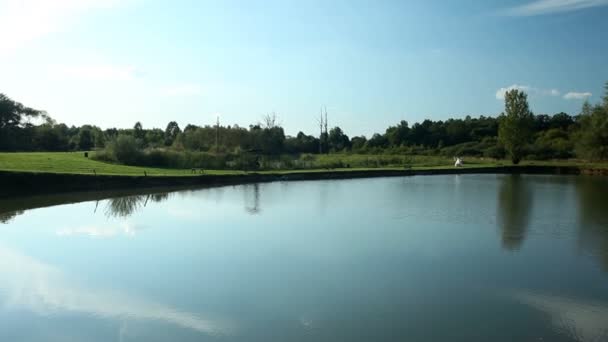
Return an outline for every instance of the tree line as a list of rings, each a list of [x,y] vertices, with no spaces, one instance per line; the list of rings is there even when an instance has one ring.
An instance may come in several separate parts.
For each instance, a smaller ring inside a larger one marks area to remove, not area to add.
[[[46,112],[27,107],[0,93],[0,151],[77,151],[121,149],[128,153],[142,152],[158,150],[179,152],[186,151],[214,154],[237,154],[245,152],[266,155],[334,153],[439,155],[452,156],[473,156],[495,158],[509,158],[516,163],[523,158],[534,159],[560,159],[565,158],[608,159],[608,82],[602,103],[592,105],[585,101],[580,113],[573,115],[562,112],[551,115],[543,114],[535,115],[530,111],[525,93],[518,90],[508,91],[505,97],[505,112],[496,117],[482,115],[475,118],[468,116],[462,119],[426,120],[411,125],[405,120],[387,128],[384,133],[376,133],[369,137],[363,136],[350,137],[339,127],[322,130],[317,136],[300,132],[294,136],[286,135],[275,114],[267,115],[259,122],[248,126],[211,124],[205,125],[189,124],[182,128],[174,121],[169,122],[165,128],[144,128],[139,121],[130,129],[102,129],[94,125],[72,126],[55,122]]]

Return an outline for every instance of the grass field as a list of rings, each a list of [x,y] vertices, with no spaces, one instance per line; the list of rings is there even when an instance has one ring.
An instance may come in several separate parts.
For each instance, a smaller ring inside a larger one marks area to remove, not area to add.
[[[130,166],[101,162],[84,157],[83,152],[33,152],[31,153],[0,153],[0,170],[7,171],[64,173],[79,174],[130,175],[144,175],[144,171],[147,175],[166,176],[187,176],[200,175],[197,173],[193,174],[191,169],[168,169]],[[453,168],[452,161],[446,158],[429,156],[414,156],[408,157],[408,162],[412,169],[426,169]],[[589,163],[578,161],[553,161],[546,162],[524,161],[521,165],[544,165],[577,166],[591,168],[608,168],[608,163]],[[465,167],[469,168],[511,165],[508,162],[470,158],[465,158]],[[343,163],[357,164],[355,158],[378,158],[378,156],[340,155],[329,155],[319,157],[323,164],[331,164],[332,159],[340,158]],[[386,170],[403,169],[403,166],[392,165],[381,167],[331,168],[332,171],[347,171],[377,170],[382,169]],[[327,170],[327,167],[308,170],[284,170],[264,171],[260,173],[267,173],[318,172]],[[243,174],[243,171],[225,170],[205,170],[205,174],[219,175],[224,174]]]

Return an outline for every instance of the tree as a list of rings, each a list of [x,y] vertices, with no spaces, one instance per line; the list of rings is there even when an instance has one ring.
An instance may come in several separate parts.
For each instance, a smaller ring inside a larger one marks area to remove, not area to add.
[[[585,103],[579,119],[580,129],[577,138],[577,142],[576,151],[579,156],[595,160],[603,160],[608,159],[608,108],[604,106],[598,105],[592,107],[587,103]]]
[[[602,99],[603,99],[603,105],[605,110],[608,111],[608,82],[606,82],[604,87],[605,89],[605,93]]]
[[[365,145],[367,141],[366,137],[364,136],[356,136],[350,139],[352,140],[350,141],[352,150],[355,151],[362,149]]]
[[[46,117],[46,112],[38,110],[27,107],[22,104],[18,102],[14,101],[4,94],[0,93],[0,129],[11,127],[15,127],[21,124],[23,119],[26,117],[36,118],[35,117],[43,116]]]
[[[134,135],[136,139],[143,139],[145,135],[145,133],[143,129],[142,125],[139,121],[137,122],[136,122],[133,128],[134,132]]]
[[[499,129],[499,140],[503,145],[509,156],[514,164],[518,164],[523,157],[526,145],[531,137],[531,128],[533,120],[533,115],[529,109],[526,93],[517,89],[514,89],[506,92],[505,97],[505,113],[501,115]]]
[[[345,149],[350,148],[350,141],[348,136],[344,134],[340,127],[333,127],[329,132],[328,139],[329,147],[334,151],[341,151]]]
[[[269,129],[279,126],[279,125],[276,112],[272,112],[263,116],[263,124],[264,128]]]
[[[94,131],[94,144],[96,148],[101,148],[105,147],[105,141],[106,141],[104,133],[99,129]]]
[[[135,164],[140,154],[137,148],[137,142],[133,136],[121,134],[111,143],[110,147],[110,151],[115,160],[125,164]]]
[[[396,126],[392,126],[387,129],[385,134],[391,146],[397,147],[407,143],[407,140],[409,136],[410,129],[407,121],[403,120]]]
[[[177,136],[177,135],[181,133],[179,126],[176,121],[173,121],[169,122],[165,130],[165,145],[167,146],[171,146],[175,140]]]
[[[381,134],[375,133],[366,143],[366,147],[375,148],[386,148],[388,145],[388,140],[385,136]]]
[[[78,148],[81,150],[86,151],[91,149],[94,145],[94,137],[91,131],[91,129],[87,128],[81,128],[81,129],[78,136]]]

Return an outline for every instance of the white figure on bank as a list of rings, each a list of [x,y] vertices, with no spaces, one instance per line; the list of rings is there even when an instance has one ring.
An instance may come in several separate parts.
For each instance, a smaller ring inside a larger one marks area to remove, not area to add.
[[[460,157],[455,157],[455,162],[454,166],[456,167],[460,167],[463,166],[463,163]]]

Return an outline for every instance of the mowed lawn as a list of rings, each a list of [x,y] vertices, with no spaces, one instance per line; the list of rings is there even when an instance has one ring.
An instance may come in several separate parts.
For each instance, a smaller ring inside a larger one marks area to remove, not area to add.
[[[172,176],[191,176],[199,174],[193,174],[191,169],[172,169],[154,168],[130,166],[108,163],[93,160],[85,157],[83,152],[28,152],[26,153],[0,153],[0,170],[9,171],[40,172],[85,174],[128,175],[139,175],[143,176],[145,171],[147,175]],[[236,171],[211,171],[205,170],[205,174],[237,174],[242,172]]]
[[[174,169],[128,166],[97,161],[84,157],[84,152],[25,152],[23,153],[0,153],[0,170],[5,171],[36,172],[46,172],[55,173],[120,175],[143,176],[145,171],[146,175],[164,176],[201,176],[199,172],[193,173],[191,169]],[[436,157],[427,157],[421,156],[410,165],[412,170],[422,170],[454,168],[450,161],[440,162],[433,160],[429,162],[431,158],[436,159]],[[542,162],[528,161],[523,161],[521,165],[547,165],[574,166],[590,168],[608,168],[608,163],[592,163],[580,161],[546,161]],[[495,161],[470,158],[464,158],[466,168],[505,166],[511,164],[506,161]],[[341,172],[375,170],[403,170],[403,167],[386,167],[382,168],[352,168],[330,169],[334,172]],[[229,175],[244,174],[244,171],[224,170],[204,170],[204,175]],[[285,170],[263,171],[259,173],[286,174],[297,172],[323,172],[329,169],[313,169],[309,170]]]

